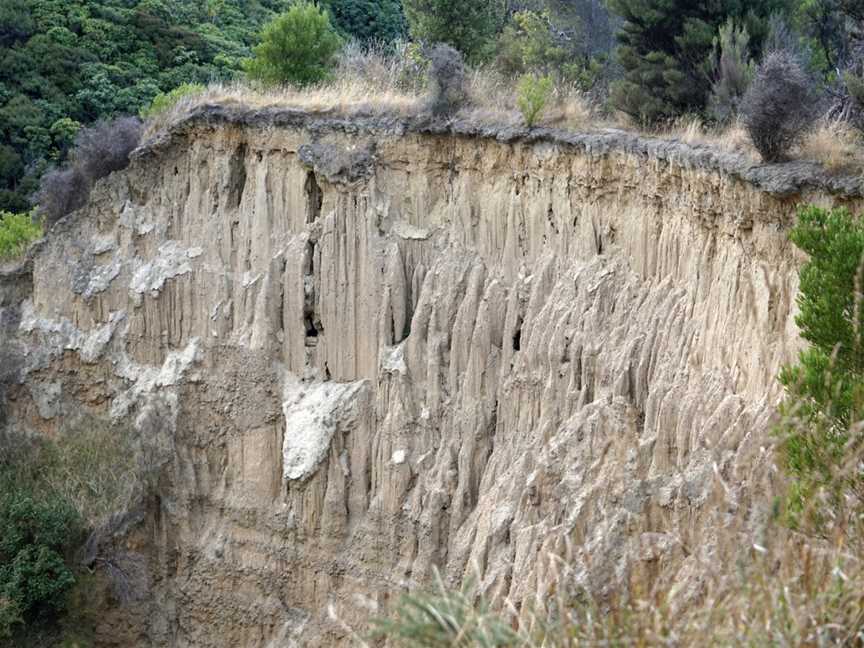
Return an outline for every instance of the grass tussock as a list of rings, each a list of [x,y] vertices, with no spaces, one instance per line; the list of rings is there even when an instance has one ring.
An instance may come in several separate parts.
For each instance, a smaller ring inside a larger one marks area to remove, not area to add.
[[[822,162],[826,169],[838,172],[860,170],[864,169],[864,134],[846,123],[839,121],[826,121],[808,135],[800,146],[799,157]]]

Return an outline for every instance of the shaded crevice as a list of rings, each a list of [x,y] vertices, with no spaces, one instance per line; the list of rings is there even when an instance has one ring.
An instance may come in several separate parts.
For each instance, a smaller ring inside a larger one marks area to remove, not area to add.
[[[320,217],[323,204],[323,192],[318,182],[314,171],[308,171],[304,187],[304,191],[307,197],[306,222],[308,224],[314,223]]]
[[[228,200],[229,207],[238,208],[241,202],[247,179],[246,162],[247,146],[244,142],[236,148],[229,161]]]
[[[305,346],[317,346],[317,338],[323,335],[324,329],[317,307],[317,301],[315,293],[314,273],[315,269],[314,261],[315,249],[315,241],[307,241],[304,255],[303,268],[304,306],[303,313]]]
[[[521,327],[516,330],[513,336],[512,341],[512,347],[514,352],[517,352],[521,350],[521,340],[522,332]]]

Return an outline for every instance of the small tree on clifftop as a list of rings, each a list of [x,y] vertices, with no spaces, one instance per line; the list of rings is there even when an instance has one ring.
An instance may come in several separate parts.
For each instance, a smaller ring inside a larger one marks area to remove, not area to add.
[[[269,84],[290,84],[307,85],[324,80],[328,75],[336,54],[343,43],[330,21],[329,14],[306,0],[302,0],[264,27],[260,44],[254,48],[254,57],[245,63],[245,69],[250,78]]]
[[[429,43],[447,43],[463,53],[469,62],[478,62],[489,56],[493,50],[493,40],[503,23],[506,9],[504,0],[402,0],[412,35],[417,39]]]

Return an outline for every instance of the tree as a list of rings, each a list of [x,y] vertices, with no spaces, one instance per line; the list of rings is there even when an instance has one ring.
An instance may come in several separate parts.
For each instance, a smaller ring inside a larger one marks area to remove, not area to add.
[[[803,339],[809,343],[809,347],[800,353],[798,363],[782,368],[780,379],[787,394],[781,410],[785,417],[777,431],[782,440],[781,455],[786,468],[794,480],[789,505],[792,516],[800,514],[818,489],[839,487],[836,478],[844,461],[854,423],[864,419],[864,305],[861,300],[864,281],[864,224],[845,209],[828,210],[816,207],[806,207],[799,212],[798,223],[791,233],[791,240],[810,257],[799,272],[800,286],[797,300],[799,311],[796,321]]]
[[[744,27],[738,27],[731,18],[721,29],[714,43],[713,64],[713,84],[708,106],[710,115],[719,122],[727,122],[738,114],[739,105],[750,84],[755,73],[755,66],[749,54],[749,35]]]
[[[324,5],[330,14],[335,26],[346,37],[356,39],[364,43],[390,43],[406,34],[406,22],[400,0],[325,0]]]
[[[463,53],[469,62],[476,63],[488,59],[494,49],[494,39],[503,23],[506,9],[504,0],[403,0],[404,8],[413,37],[427,43],[446,43]]]
[[[254,48],[254,57],[245,64],[246,73],[252,78],[268,84],[291,84],[306,85],[322,81],[328,76],[336,54],[343,43],[330,21],[329,14],[310,2],[302,0],[265,26],[262,32],[261,43]]]
[[[624,70],[624,77],[612,87],[612,101],[616,107],[643,123],[652,124],[690,112],[703,112],[711,89],[710,62],[714,39],[722,25],[732,18],[745,27],[751,38],[752,55],[758,55],[767,29],[767,19],[774,9],[782,5],[781,0],[756,0],[750,3],[739,0],[719,0],[710,3],[687,0],[609,0],[609,7],[621,16],[624,22],[618,34],[617,57]]]

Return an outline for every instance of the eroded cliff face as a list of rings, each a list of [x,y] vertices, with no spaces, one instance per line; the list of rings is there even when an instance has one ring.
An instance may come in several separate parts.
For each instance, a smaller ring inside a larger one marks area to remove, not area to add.
[[[637,573],[679,583],[683,598],[698,595],[707,571],[733,549],[718,540],[717,529],[732,524],[757,525],[761,509],[751,485],[769,470],[766,435],[779,392],[774,376],[799,347],[793,317],[798,259],[786,237],[798,201],[841,201],[815,188],[777,195],[723,171],[624,149],[592,152],[560,142],[504,142],[476,137],[238,125],[197,121],[139,154],[131,167],[98,185],[87,208],[60,224],[34,256],[30,274],[5,275],[2,297],[7,426],[43,434],[59,434],[64,420],[86,410],[151,438],[162,466],[143,518],[120,541],[146,556],[150,576],[146,599],[104,613],[103,645],[212,646],[339,645],[403,591],[426,584],[437,566],[453,585],[475,570],[485,592],[523,603],[561,573],[550,556],[566,556],[568,583],[608,592]]]

